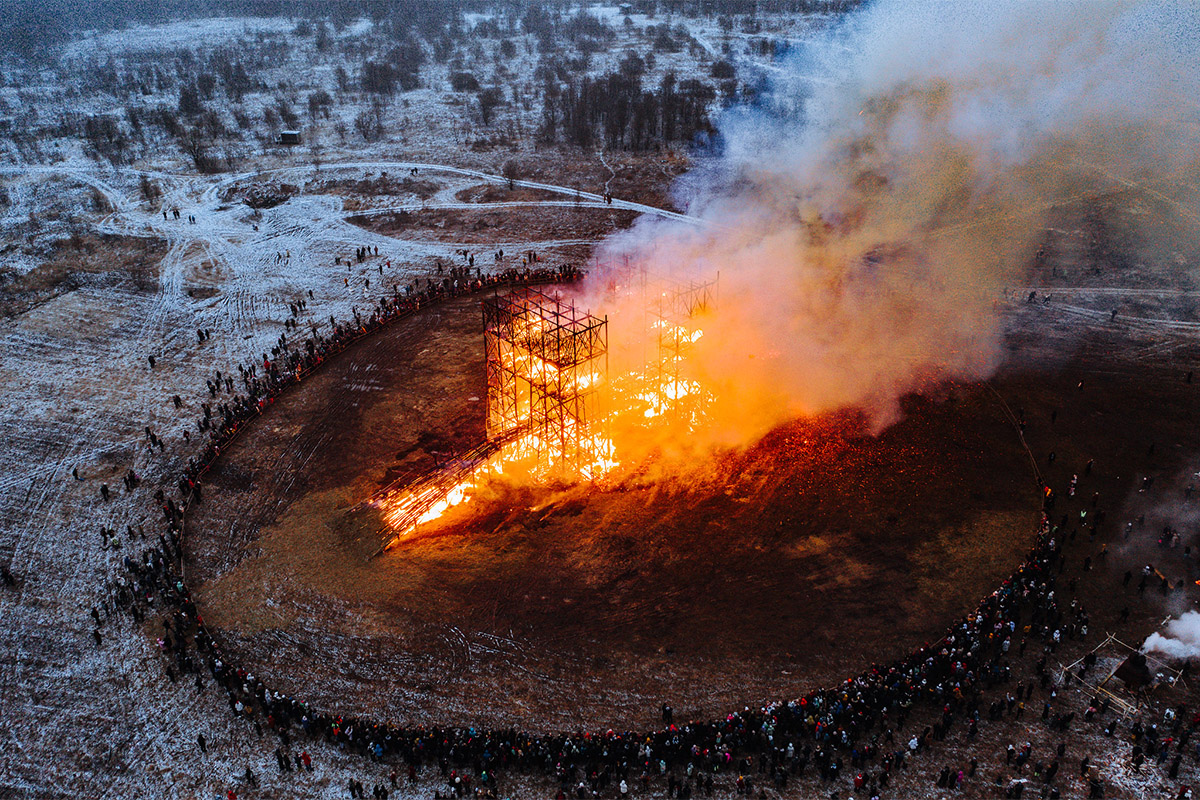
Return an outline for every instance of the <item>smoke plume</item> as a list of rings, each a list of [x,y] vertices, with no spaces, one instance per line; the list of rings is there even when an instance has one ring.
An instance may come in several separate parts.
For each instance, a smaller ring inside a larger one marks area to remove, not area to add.
[[[685,370],[713,396],[709,429],[689,440],[707,445],[744,445],[787,419],[849,406],[861,407],[878,427],[896,418],[898,397],[939,380],[986,378],[1002,361],[1001,308],[1006,288],[1022,286],[1052,208],[1140,184],[1194,221],[1200,30],[1192,7],[1158,3],[918,3],[882,1],[856,13],[786,66],[765,101],[726,112],[720,122],[722,153],[679,182],[676,196],[707,225],[647,219],[604,243],[602,261],[704,280],[720,274],[719,313],[694,348]],[[610,311],[614,366],[642,358],[648,343],[634,334],[645,312],[631,296]],[[612,299],[591,304],[611,309]]]
[[[1141,647],[1141,652],[1156,652],[1172,658],[1183,660],[1200,656],[1200,612],[1188,611],[1177,619],[1171,621],[1166,627],[1166,635],[1155,632],[1148,637]]]

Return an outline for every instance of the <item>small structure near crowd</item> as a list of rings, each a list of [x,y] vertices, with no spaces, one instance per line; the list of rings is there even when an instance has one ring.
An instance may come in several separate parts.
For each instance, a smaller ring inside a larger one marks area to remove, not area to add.
[[[1182,685],[1187,671],[1176,668],[1152,652],[1127,644],[1111,633],[1081,658],[1063,667],[1062,672],[1068,684],[1075,681],[1090,694],[1104,696],[1124,715],[1134,713],[1149,693],[1167,691]],[[1105,663],[1099,674],[1093,679],[1088,672],[1099,663]]]
[[[1152,675],[1147,663],[1146,655],[1139,652],[1134,652],[1127,657],[1114,672],[1113,676],[1124,683],[1129,689],[1135,691],[1151,683]]]

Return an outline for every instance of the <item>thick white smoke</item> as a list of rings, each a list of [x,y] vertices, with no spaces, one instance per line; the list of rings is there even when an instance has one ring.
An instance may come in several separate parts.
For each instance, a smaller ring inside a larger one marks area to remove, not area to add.
[[[1167,624],[1165,635],[1156,632],[1151,634],[1142,645],[1141,651],[1160,653],[1169,657],[1184,660],[1200,656],[1200,612],[1189,611]]]
[[[704,279],[720,271],[720,323],[699,341],[687,368],[716,398],[710,444],[746,444],[786,419],[845,406],[860,406],[880,425],[894,417],[898,397],[937,379],[987,377],[1002,360],[1000,306],[1006,288],[1021,285],[1045,227],[1047,213],[1056,205],[1142,183],[1184,213],[1195,215],[1197,101],[1200,91],[1200,27],[1193,6],[1144,3],[916,3],[884,0],[867,6],[783,72],[769,109],[736,109],[722,118],[723,156],[693,172],[678,188],[690,211],[711,223],[706,228],[646,219],[606,243],[601,261],[676,270]],[[627,349],[633,362],[646,347],[618,323],[612,333],[614,350]],[[1143,236],[1152,242],[1154,219]]]

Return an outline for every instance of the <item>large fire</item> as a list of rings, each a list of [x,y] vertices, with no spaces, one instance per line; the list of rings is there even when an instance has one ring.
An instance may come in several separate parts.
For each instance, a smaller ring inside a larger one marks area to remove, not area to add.
[[[701,398],[701,388],[698,382],[680,377],[684,364],[686,350],[703,336],[703,330],[699,328],[692,329],[660,319],[655,321],[652,327],[656,330],[663,345],[659,349],[659,359],[657,377],[643,373],[631,373],[633,384],[643,387],[635,396],[646,404],[643,414],[647,419],[680,412],[686,400]]]
[[[418,528],[471,501],[489,483],[503,478],[537,482],[604,482],[635,466],[645,452],[634,454],[620,442],[656,426],[678,425],[684,434],[702,424],[708,395],[698,381],[686,375],[687,352],[704,334],[695,304],[686,313],[666,315],[661,297],[656,304],[658,312],[645,330],[652,352],[640,366],[607,375],[607,338],[595,339],[595,329],[604,330],[594,316],[574,314],[563,327],[557,309],[545,314],[547,295],[536,294],[537,313],[529,314],[526,299],[484,313],[488,328],[489,414],[489,444],[452,462],[422,480],[378,496],[371,504],[381,508],[392,541],[412,535]],[[584,352],[588,342],[600,345]]]

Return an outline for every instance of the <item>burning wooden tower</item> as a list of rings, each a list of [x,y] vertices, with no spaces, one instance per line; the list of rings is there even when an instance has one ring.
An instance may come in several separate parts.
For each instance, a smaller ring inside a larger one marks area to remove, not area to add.
[[[607,317],[598,318],[560,297],[531,288],[523,288],[483,301],[487,380],[487,435],[490,443],[513,449],[519,458],[533,462],[537,471],[569,478],[597,478],[611,457],[609,441],[603,429],[605,421],[601,389],[607,380],[608,356]]]
[[[661,402],[677,416],[693,417],[700,410],[695,406],[700,399],[693,392],[693,384],[683,376],[681,369],[692,347],[702,334],[697,324],[701,317],[716,309],[719,275],[711,281],[675,280],[661,275],[644,287],[648,333],[647,341],[656,344],[655,354],[648,361],[648,377],[654,380]]]

